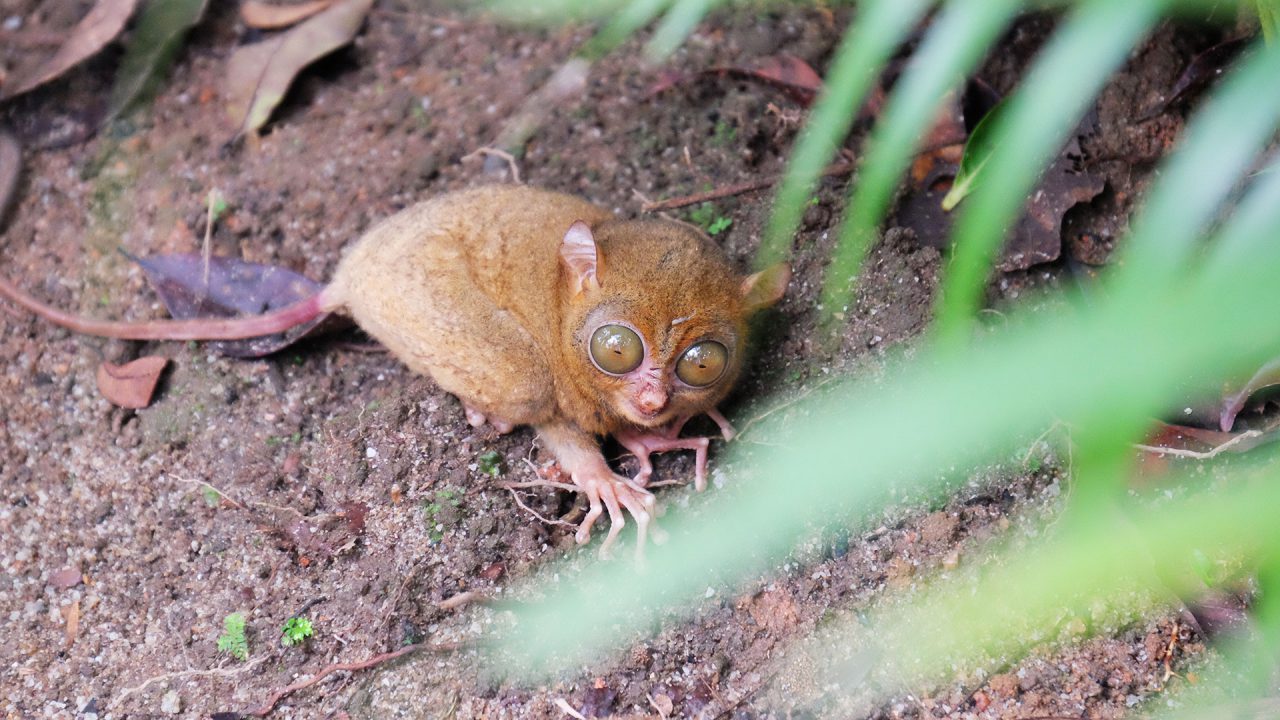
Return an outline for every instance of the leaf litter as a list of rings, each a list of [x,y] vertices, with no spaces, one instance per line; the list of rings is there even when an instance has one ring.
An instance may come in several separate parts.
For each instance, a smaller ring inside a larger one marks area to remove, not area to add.
[[[896,224],[911,228],[921,244],[943,249],[949,245],[953,219],[952,210],[974,189],[987,180],[983,171],[995,145],[990,139],[991,128],[998,124],[1001,105],[983,97],[975,106],[985,111],[969,133],[959,160],[954,160],[948,145],[939,143],[923,153],[913,166],[909,191],[901,202],[896,213]],[[995,267],[1001,272],[1024,270],[1039,264],[1056,260],[1062,255],[1062,219],[1071,208],[1094,199],[1105,189],[1105,179],[1081,169],[1083,152],[1076,132],[1050,165],[1027,200],[1023,214],[1013,228]],[[974,103],[975,83],[971,83],[964,99],[953,98],[947,103],[930,135],[930,139],[955,138],[960,118],[967,118],[963,107]],[[1093,122],[1091,112],[1080,126]]]
[[[315,0],[289,5],[281,5],[253,0],[246,0],[240,6],[240,18],[250,28],[269,30],[282,29],[296,24],[324,10],[333,4],[333,0]]]
[[[10,92],[3,93],[5,99],[26,93],[61,76],[70,69],[101,51],[121,33],[136,8],[138,0],[99,0],[75,27],[67,39],[53,56],[34,74],[18,81]]]
[[[756,59],[746,64],[714,67],[692,74],[669,69],[660,73],[657,81],[651,87],[647,95],[655,96],[678,85],[684,84],[701,77],[729,77],[764,83],[778,89],[799,104],[808,108],[823,87],[821,76],[804,60],[788,54],[780,54]]]
[[[144,408],[149,406],[160,378],[168,363],[168,358],[160,356],[146,356],[121,365],[105,362],[99,365],[96,376],[96,381],[100,392],[107,400],[120,407],[132,409]]]
[[[326,9],[287,31],[266,40],[237,48],[227,66],[226,107],[228,116],[237,129],[237,137],[255,133],[264,126],[285,95],[296,76],[308,65],[352,41],[372,6],[374,0],[340,0]]]

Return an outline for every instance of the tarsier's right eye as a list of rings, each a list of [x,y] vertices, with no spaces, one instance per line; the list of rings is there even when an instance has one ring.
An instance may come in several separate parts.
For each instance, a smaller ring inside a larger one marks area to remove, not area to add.
[[[600,327],[591,336],[589,347],[591,358],[596,366],[604,372],[613,375],[623,375],[637,368],[643,359],[644,352],[643,343],[635,331],[623,325],[609,324]]]

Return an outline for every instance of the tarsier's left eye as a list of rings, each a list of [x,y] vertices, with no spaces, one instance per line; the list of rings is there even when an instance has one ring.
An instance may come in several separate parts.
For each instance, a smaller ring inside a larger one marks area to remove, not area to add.
[[[695,344],[685,351],[678,361],[676,367],[676,373],[680,380],[693,387],[705,387],[716,381],[722,374],[727,364],[728,352],[724,345],[716,341],[707,340]]]

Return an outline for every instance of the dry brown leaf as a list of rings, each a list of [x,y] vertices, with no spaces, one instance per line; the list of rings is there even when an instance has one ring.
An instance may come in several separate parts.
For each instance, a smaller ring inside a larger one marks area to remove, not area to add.
[[[68,70],[98,52],[119,35],[136,8],[137,0],[99,0],[76,26],[54,56],[35,74],[16,83],[13,90],[5,94],[6,98],[25,93],[60,76]]]
[[[97,372],[97,381],[98,387],[103,396],[117,406],[136,409],[147,407],[150,403],[160,376],[168,362],[168,358],[157,356],[146,356],[122,365],[117,365],[105,362],[100,365]]]
[[[78,628],[81,615],[80,610],[80,601],[76,600],[70,604],[61,608],[61,613],[65,621],[65,631],[66,647],[70,647],[74,642],[78,635]]]
[[[226,96],[228,116],[237,125],[237,135],[253,133],[263,126],[283,98],[297,74],[308,65],[351,41],[361,26],[374,0],[339,0],[327,9],[285,32],[268,40],[238,48],[229,61]]]
[[[253,0],[246,0],[242,4],[240,10],[241,19],[247,26],[258,29],[282,29],[296,24],[329,7],[334,0],[314,0],[291,5],[279,5]]]

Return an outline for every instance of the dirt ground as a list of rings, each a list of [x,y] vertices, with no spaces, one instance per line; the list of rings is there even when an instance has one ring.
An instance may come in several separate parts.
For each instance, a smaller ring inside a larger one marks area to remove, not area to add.
[[[335,662],[355,662],[415,642],[463,643],[460,651],[416,654],[371,670],[337,674],[281,700],[275,717],[568,717],[559,701],[589,716],[797,718],[831,715],[823,701],[794,703],[788,679],[770,674],[789,644],[834,611],[858,612],[907,591],[926,570],[964,562],[983,542],[1053,517],[1067,481],[1055,460],[987,469],[944,507],[895,507],[876,529],[842,534],[797,555],[744,592],[712,594],[693,616],[619,650],[613,662],[535,688],[510,683],[484,669],[467,642],[483,637],[493,613],[482,604],[440,606],[465,591],[493,595],[555,557],[579,552],[570,529],[538,520],[482,469],[481,454],[497,452],[502,481],[534,479],[528,463],[546,460],[529,428],[500,437],[468,427],[457,401],[385,354],[357,352],[358,334],[334,335],[258,361],[223,358],[196,344],[106,341],[70,335],[4,305],[0,310],[0,711],[12,718],[233,717],[266,701],[272,692]],[[219,97],[227,57],[248,34],[230,3],[213,3],[150,108],[84,139],[103,109],[120,52],[113,50],[4,110],[4,119],[27,145],[26,168],[0,253],[4,271],[53,304],[106,318],[158,316],[163,313],[141,274],[117,249],[138,255],[199,250],[209,191],[222,193],[229,207],[212,232],[213,251],[326,278],[347,244],[382,217],[442,191],[505,179],[468,154],[496,138],[508,116],[590,35],[587,29],[521,30],[415,2],[381,0],[356,41],[304,73],[256,148],[232,145]],[[525,182],[580,194],[628,216],[643,202],[770,176],[783,168],[802,108],[776,88],[735,78],[703,77],[653,96],[656,75],[634,41],[594,66],[585,95],[556,103],[518,161]],[[1083,641],[1087,623],[1068,616],[1029,657],[1004,659],[858,711],[875,718],[1119,718],[1185,681],[1175,673],[1206,652],[1199,639],[1158,615]],[[756,359],[726,412],[741,426],[762,411],[763,398],[795,396],[833,372],[875,373],[889,348],[910,344],[926,325],[943,257],[906,228],[892,228],[874,251],[837,353],[823,352],[813,332],[815,298],[850,178],[824,179],[796,240],[795,281],[766,328]],[[1136,121],[1171,86],[1189,58],[1219,37],[1212,29],[1167,25],[1157,30],[1106,88],[1080,142],[1091,169],[1108,182],[1100,197],[1068,213],[1063,260],[1002,276],[993,285],[993,303],[1064,282],[1106,256],[1158,159],[1183,125],[1185,107]],[[669,66],[699,70],[787,52],[823,71],[848,17],[818,8],[787,7],[713,16],[671,60]],[[138,412],[112,407],[94,388],[97,365],[152,353],[173,358],[154,405]],[[768,192],[717,200],[709,210],[672,210],[675,218],[733,220],[716,238],[745,267],[768,215]],[[1051,17],[1031,17],[1011,31],[980,73],[996,90],[1007,91],[1054,25]],[[92,3],[0,0],[0,19],[19,17],[25,30],[62,34]],[[249,662],[217,652],[224,615],[240,610],[248,620]],[[529,509],[551,518],[572,510],[572,494],[536,489],[520,496]],[[300,613],[314,620],[315,636],[298,648],[279,645],[280,624]],[[658,498],[677,512],[701,512],[691,487],[662,488]],[[0,60],[11,74],[32,60],[31,48],[0,44]],[[659,477],[689,478],[691,457],[661,457]],[[743,491],[721,470],[711,493]]]

